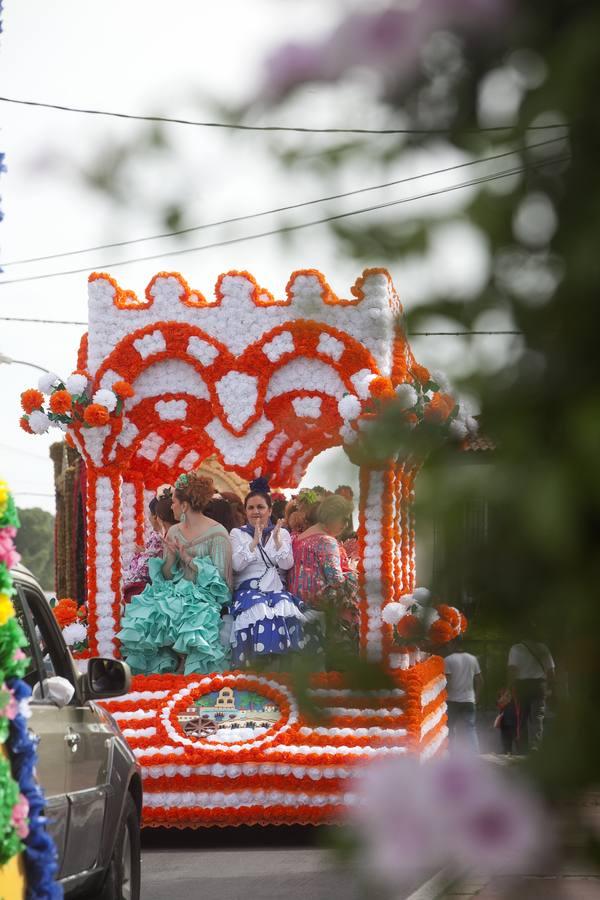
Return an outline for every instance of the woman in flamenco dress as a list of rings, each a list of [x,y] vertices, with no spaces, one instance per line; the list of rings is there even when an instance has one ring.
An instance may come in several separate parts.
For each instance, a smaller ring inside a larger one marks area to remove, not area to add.
[[[244,500],[247,524],[240,528],[234,528],[230,534],[233,552],[232,561],[234,575],[232,653],[232,661],[235,668],[258,667],[282,668],[284,656],[304,648],[304,618],[301,602],[285,588],[282,576],[294,563],[290,534],[282,527],[283,519],[273,525],[270,519],[272,504],[268,483],[263,477],[250,483],[250,492]]]
[[[182,475],[176,480],[172,501],[173,512],[178,522],[170,528],[164,539],[164,559],[149,559],[148,564],[151,581],[142,593],[133,598],[123,617],[119,634],[124,657],[135,673],[211,673],[227,670],[229,663],[228,653],[220,641],[221,609],[230,602],[232,574],[231,567],[231,547],[227,532],[223,526],[204,515],[203,511],[215,493],[212,479],[192,474]]]
[[[304,602],[310,626],[307,630],[309,637],[320,644],[325,635],[329,644],[344,648],[352,653],[356,650],[358,639],[358,609],[357,602],[358,580],[353,566],[338,541],[352,515],[352,502],[339,495],[330,495],[319,503],[314,512],[315,523],[300,534],[294,534],[292,538],[294,565],[288,577],[288,588]]]

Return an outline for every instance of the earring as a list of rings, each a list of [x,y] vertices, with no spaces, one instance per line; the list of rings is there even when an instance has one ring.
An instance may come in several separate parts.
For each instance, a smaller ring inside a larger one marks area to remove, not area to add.
[[[186,519],[186,516],[185,511],[182,511],[180,519],[180,523],[185,523]]]

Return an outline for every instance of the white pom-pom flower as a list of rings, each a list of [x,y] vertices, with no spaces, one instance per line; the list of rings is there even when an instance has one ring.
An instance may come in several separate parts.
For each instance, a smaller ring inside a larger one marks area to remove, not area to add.
[[[41,392],[45,394],[50,394],[52,391],[61,381],[60,377],[55,373],[50,372],[42,374],[38,381],[38,387]]]
[[[406,607],[402,604],[398,602],[391,602],[384,607],[381,614],[382,621],[387,624],[392,626],[398,624],[405,615],[406,613]]]
[[[416,600],[415,596],[411,593],[402,595],[397,602],[407,608],[415,604]]]
[[[83,624],[79,623],[74,623],[67,626],[62,630],[62,634],[67,645],[70,646],[85,641],[87,634],[87,630]]]
[[[470,434],[477,434],[479,430],[479,423],[477,419],[473,416],[468,415],[465,419],[465,424]]]
[[[338,411],[341,417],[346,421],[351,421],[357,418],[361,413],[362,409],[362,405],[358,397],[352,394],[347,394],[338,401]]]
[[[46,414],[39,410],[34,410],[29,417],[29,426],[35,434],[43,434],[48,431],[50,424],[50,419]]]
[[[116,394],[112,391],[107,389],[99,389],[93,396],[93,403],[105,406],[110,413],[115,409],[118,401]]]
[[[83,374],[74,373],[68,377],[66,381],[66,388],[72,395],[79,395],[83,394],[87,386],[88,380]]]
[[[463,440],[467,437],[468,429],[464,421],[458,418],[453,419],[448,426],[448,432],[451,438],[458,440]]]
[[[428,588],[421,587],[415,588],[412,594],[414,601],[420,604],[426,603],[431,597],[431,593]]]
[[[430,374],[431,374],[431,380],[435,382],[439,387],[442,392],[447,393],[452,393],[452,387],[450,382],[446,374],[441,370],[432,370]]]
[[[418,400],[418,394],[412,384],[408,383],[402,383],[396,387],[395,392],[399,408],[403,411],[413,408],[416,404]]]

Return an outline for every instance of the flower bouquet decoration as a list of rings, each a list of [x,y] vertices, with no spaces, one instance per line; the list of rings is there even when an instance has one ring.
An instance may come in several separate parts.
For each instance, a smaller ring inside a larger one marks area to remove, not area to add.
[[[57,427],[64,432],[71,426],[79,422],[83,428],[92,428],[107,425],[122,415],[125,400],[135,394],[129,382],[116,380],[111,389],[100,389],[92,393],[90,376],[85,371],[75,371],[66,380],[53,373],[47,373],[39,379],[38,388],[31,388],[21,393],[21,403],[24,413],[20,420],[21,427],[28,433],[42,434],[47,432],[51,426]]]
[[[89,657],[87,608],[85,604],[78,605],[74,599],[64,598],[59,601],[51,601],[51,607],[55,617],[61,629],[64,640],[75,658],[84,659]]]
[[[338,403],[338,411],[343,421],[340,433],[350,457],[359,464],[366,460],[402,458],[412,455],[422,456],[435,447],[449,441],[461,442],[478,431],[478,421],[460,403],[453,393],[449,381],[442,372],[431,373],[423,366],[413,363],[406,373],[403,380],[395,383],[390,378],[369,375],[357,385],[357,393],[346,393]]]
[[[422,642],[437,646],[447,643],[463,634],[467,628],[467,619],[461,611],[446,604],[433,605],[430,590],[420,586],[412,592],[401,596],[397,601],[392,601],[384,606],[381,615],[383,622],[392,627],[395,642],[401,645]]]

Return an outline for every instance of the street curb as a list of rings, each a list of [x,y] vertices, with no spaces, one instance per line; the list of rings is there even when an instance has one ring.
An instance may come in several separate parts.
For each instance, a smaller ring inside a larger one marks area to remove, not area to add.
[[[456,871],[452,875],[448,869],[442,869],[405,898],[403,900],[437,900],[442,897],[444,893],[452,884],[456,883],[457,879]]]

